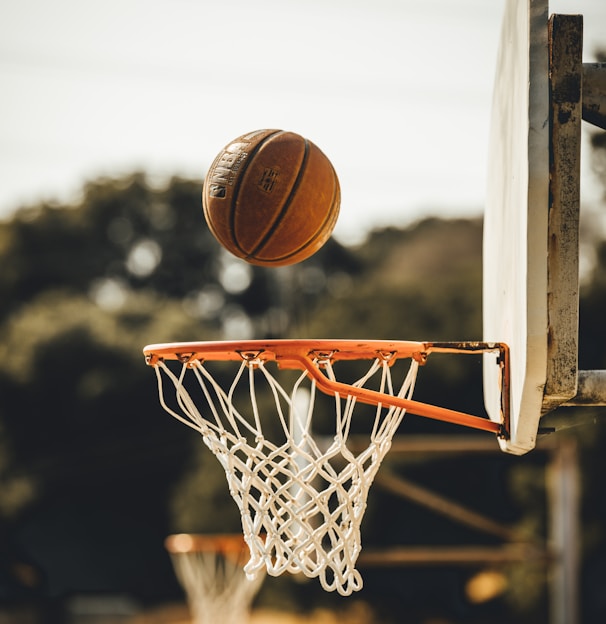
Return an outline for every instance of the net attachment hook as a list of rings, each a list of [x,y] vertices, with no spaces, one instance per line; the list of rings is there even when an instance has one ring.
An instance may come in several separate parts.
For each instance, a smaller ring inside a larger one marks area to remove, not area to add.
[[[237,351],[237,352],[246,364],[250,367],[256,367],[262,364],[261,354],[264,352],[264,349],[260,349],[255,351],[251,350],[250,351],[246,350]]]
[[[320,369],[324,369],[332,364],[334,353],[335,355],[336,350],[330,350],[326,351],[311,351],[309,354],[313,361]]]
[[[388,364],[390,366],[396,361],[397,357],[397,353],[394,351],[386,351],[378,350],[377,353],[377,358]]]
[[[412,353],[412,358],[416,361],[417,361],[420,366],[424,366],[427,362],[428,361],[429,353],[426,351],[420,351]]]
[[[192,352],[188,352],[190,353],[180,353],[176,354],[176,357],[178,361],[182,364],[187,365],[189,366],[194,358],[195,354]]]

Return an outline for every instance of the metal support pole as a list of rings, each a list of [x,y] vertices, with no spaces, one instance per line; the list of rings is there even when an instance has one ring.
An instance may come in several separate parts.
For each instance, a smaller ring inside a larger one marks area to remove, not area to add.
[[[573,439],[562,439],[558,448],[552,455],[552,459],[547,468],[547,492],[550,509],[549,541],[554,557],[550,572],[550,624],[576,624],[580,622],[579,615],[578,592],[580,537],[579,524],[579,480],[576,443]]]
[[[575,406],[602,406],[606,405],[606,371],[602,370],[580,370],[578,376],[578,390],[577,395],[564,403],[564,407]]]

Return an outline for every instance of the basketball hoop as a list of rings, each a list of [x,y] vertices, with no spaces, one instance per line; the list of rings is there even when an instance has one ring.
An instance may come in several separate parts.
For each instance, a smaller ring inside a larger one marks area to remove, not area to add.
[[[249,551],[242,534],[176,534],[168,537],[165,541],[166,548],[170,555],[177,578],[185,591],[193,618],[194,624],[241,624],[246,621],[250,606],[264,579],[264,574],[259,574],[255,580],[248,579],[243,570]]]
[[[273,340],[269,341],[203,342],[151,345],[144,348],[146,362],[156,370],[161,405],[170,415],[198,432],[225,469],[229,489],[240,510],[244,536],[252,554],[244,570],[252,579],[264,568],[273,577],[288,571],[319,579],[323,589],[347,595],[362,588],[361,577],[355,566],[361,547],[360,528],[370,486],[405,412],[507,436],[509,397],[508,347],[499,343],[440,343],[389,341]],[[494,353],[503,406],[501,422],[411,400],[418,371],[432,353]],[[312,419],[326,421],[329,408],[333,411],[330,443],[323,445],[312,436]],[[349,432],[364,427],[370,439],[368,447],[355,456],[347,446]],[[354,372],[353,381],[337,381],[337,373]]]

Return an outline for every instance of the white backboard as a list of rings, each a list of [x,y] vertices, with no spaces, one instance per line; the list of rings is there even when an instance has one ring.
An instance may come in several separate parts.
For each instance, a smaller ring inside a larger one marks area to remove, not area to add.
[[[548,342],[548,299],[547,295],[549,188],[549,92],[548,0],[506,0],[495,80],[490,140],[483,251],[483,296],[484,340],[506,342],[511,348],[511,411],[510,438],[499,441],[504,450],[518,455],[535,447],[547,374]],[[485,404],[491,420],[500,420],[500,395],[494,371],[494,361],[485,363]]]

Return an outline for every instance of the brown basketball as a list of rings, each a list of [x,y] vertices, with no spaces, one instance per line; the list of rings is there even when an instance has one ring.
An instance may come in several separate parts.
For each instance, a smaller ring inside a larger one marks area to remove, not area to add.
[[[252,264],[267,266],[281,266],[297,263],[309,257],[325,244],[332,232],[338,216],[340,204],[340,188],[337,176],[331,162],[314,143],[293,132],[266,129],[248,133],[230,142],[220,153],[210,167],[203,186],[203,209],[209,228],[221,244],[234,255]]]

